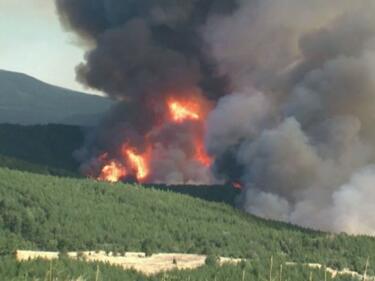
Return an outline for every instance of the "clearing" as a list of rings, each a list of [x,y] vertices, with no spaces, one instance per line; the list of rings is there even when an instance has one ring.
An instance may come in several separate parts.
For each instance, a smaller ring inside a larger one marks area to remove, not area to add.
[[[90,262],[97,262],[108,263],[116,266],[120,266],[125,269],[133,269],[146,275],[153,275],[162,272],[177,269],[194,269],[204,265],[207,256],[203,255],[175,253],[161,253],[148,256],[142,252],[127,252],[122,256],[111,253],[107,253],[103,251],[96,252],[92,251],[86,251],[82,252],[67,252],[68,257],[75,259],[81,259]],[[54,260],[59,258],[59,252],[33,251],[16,250],[16,259],[19,261],[26,261],[36,259]],[[220,257],[219,264],[231,263],[234,264],[240,263],[243,259],[237,259],[224,257]]]

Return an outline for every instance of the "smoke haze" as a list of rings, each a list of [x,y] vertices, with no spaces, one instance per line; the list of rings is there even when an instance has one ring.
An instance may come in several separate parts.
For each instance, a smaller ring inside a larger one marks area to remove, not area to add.
[[[218,175],[239,176],[232,169],[241,170],[240,178],[246,186],[239,201],[240,207],[249,212],[267,218],[276,219],[325,230],[375,234],[375,221],[365,215],[374,212],[373,203],[375,199],[374,172],[374,131],[373,127],[375,115],[375,20],[374,16],[375,8],[373,1],[299,1],[287,0],[277,1],[268,0],[264,1],[239,1],[239,7],[233,15],[213,17],[205,27],[205,37],[209,50],[217,62],[219,74],[229,76],[234,93],[219,100],[218,105],[208,118],[207,146],[209,151],[216,159],[215,169]]]
[[[177,1],[55,0],[63,24],[77,33],[92,47],[77,70],[77,78],[87,86],[104,91],[118,103],[80,152],[84,170],[92,170],[99,153],[103,151],[116,155],[123,141],[132,143],[140,151],[147,151],[146,139],[152,143],[151,181],[170,183],[205,183],[242,181],[244,188],[238,201],[239,207],[252,214],[324,230],[375,235],[375,222],[369,215],[374,211],[375,189],[374,184],[375,102],[375,3],[370,0],[231,0]],[[182,124],[160,124],[167,111],[165,102],[169,97],[198,100],[204,109],[205,124],[190,122]],[[214,159],[211,168],[204,167],[195,159],[196,139],[204,138],[208,155]]]

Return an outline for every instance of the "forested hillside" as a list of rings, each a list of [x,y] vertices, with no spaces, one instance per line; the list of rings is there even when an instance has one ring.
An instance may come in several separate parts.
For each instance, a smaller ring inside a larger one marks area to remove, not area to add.
[[[144,251],[150,254],[158,252],[183,252],[248,258],[249,262],[242,266],[229,266],[219,269],[214,266],[207,266],[199,270],[168,273],[167,278],[163,275],[148,278],[132,272],[127,272],[115,267],[100,265],[100,280],[215,280],[241,280],[245,268],[246,280],[262,280],[269,274],[270,257],[273,257],[273,274],[277,276],[280,265],[286,261],[307,262],[316,262],[339,269],[346,267],[363,273],[367,258],[375,261],[375,239],[368,237],[354,237],[343,234],[337,235],[316,232],[281,223],[262,220],[233,208],[235,198],[239,191],[227,186],[178,186],[119,184],[110,184],[82,178],[78,172],[79,163],[74,160],[73,153],[83,143],[83,131],[79,127],[59,125],[35,126],[0,125],[0,276],[5,280],[47,280],[51,264],[47,262],[36,261],[19,264],[11,254],[16,248],[42,250],[103,250],[119,252],[130,251]],[[80,277],[84,280],[96,280],[97,265],[64,260],[54,261],[54,277],[64,281]],[[301,267],[285,269],[284,275],[287,280],[307,280],[311,270]],[[323,271],[315,270],[313,275],[323,277]],[[368,274],[375,274],[370,262]],[[352,280],[348,276],[336,280]]]
[[[73,156],[73,152],[79,148],[83,142],[83,131],[80,127],[63,125],[44,125],[26,126],[18,125],[0,124],[0,166],[40,173],[67,175],[68,174],[74,174],[78,175],[78,163]]]
[[[224,256],[243,257],[258,261],[266,260],[272,255],[278,258],[300,262],[317,262],[338,268],[347,267],[361,271],[368,256],[375,261],[375,239],[367,237],[353,237],[346,235],[331,235],[307,230],[281,223],[270,222],[242,213],[226,204],[212,203],[176,193],[143,188],[142,186],[121,184],[112,185],[90,180],[61,178],[33,174],[5,169],[0,169],[0,249],[3,254],[11,253],[15,248],[53,250],[72,250],[103,249],[119,251],[174,252],[181,252],[215,254]]]

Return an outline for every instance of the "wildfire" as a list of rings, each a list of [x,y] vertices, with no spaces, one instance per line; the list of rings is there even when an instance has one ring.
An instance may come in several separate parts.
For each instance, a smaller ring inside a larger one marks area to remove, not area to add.
[[[241,182],[237,181],[233,182],[232,181],[232,186],[234,189],[241,190],[243,189],[243,184]]]
[[[136,154],[136,152],[131,148],[125,148],[125,154],[130,162],[130,163],[132,167],[136,172],[136,176],[139,181],[143,180],[147,177],[149,173],[149,169],[147,164],[146,157],[141,155]]]
[[[206,152],[203,144],[201,141],[197,141],[196,144],[196,153],[195,157],[197,161],[201,163],[203,165],[207,167],[211,166],[213,160]]]
[[[106,181],[114,183],[125,177],[127,174],[127,172],[124,166],[119,162],[115,160],[113,160],[103,167],[100,174],[98,178],[98,180]]]
[[[184,122],[185,120],[202,121],[202,113],[204,105],[200,103],[198,99],[186,101],[178,101],[174,99],[170,99],[167,103],[171,117],[173,122],[180,123]],[[195,155],[195,159],[203,165],[209,167],[212,163],[213,159],[206,153],[203,142],[200,138],[195,143],[196,148]]]
[[[114,160],[108,159],[108,153],[105,153],[98,157],[98,161],[104,165],[98,178],[100,180],[112,182],[116,182],[128,178],[135,178],[139,182],[145,182],[153,179],[150,177],[152,166],[155,162],[153,158],[157,157],[157,153],[154,154],[152,149],[158,145],[159,138],[155,138],[162,130],[166,126],[173,123],[177,126],[186,121],[193,121],[193,124],[187,128],[182,127],[182,129],[190,130],[187,134],[191,143],[195,144],[195,148],[192,152],[191,146],[186,146],[183,152],[187,154],[186,161],[193,161],[200,164],[208,169],[212,165],[213,159],[206,153],[204,145],[204,120],[208,113],[210,108],[210,103],[198,94],[200,93],[189,92],[189,99],[180,99],[179,96],[170,95],[163,103],[167,108],[167,113],[162,120],[149,131],[144,133],[144,140],[142,145],[147,147],[146,151],[137,146],[135,140],[130,143],[127,139],[120,147],[119,152]]]
[[[174,100],[170,100],[169,102],[168,100],[168,105],[169,111],[173,121],[177,122],[178,123],[184,122],[186,120],[199,120],[201,117],[199,111],[200,111],[200,107],[198,103],[192,102],[183,102]]]

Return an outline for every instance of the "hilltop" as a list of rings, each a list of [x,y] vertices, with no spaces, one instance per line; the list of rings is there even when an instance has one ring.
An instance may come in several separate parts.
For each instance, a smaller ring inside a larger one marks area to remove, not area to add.
[[[41,124],[56,123],[72,125],[81,125],[88,126],[96,124],[104,113],[109,109],[112,103],[109,99],[70,90],[48,84],[24,74],[2,70],[0,70],[0,123],[7,123],[28,125],[35,124]]]

